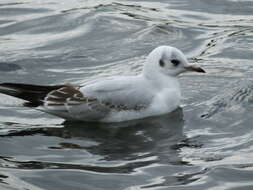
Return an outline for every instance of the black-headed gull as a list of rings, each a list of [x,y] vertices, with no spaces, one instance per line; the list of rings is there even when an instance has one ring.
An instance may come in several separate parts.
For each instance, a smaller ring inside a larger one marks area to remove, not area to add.
[[[120,76],[101,79],[101,81],[91,82],[87,85],[82,85],[78,86],[69,84],[58,85],[54,86],[44,86],[24,84],[8,83],[4,83],[0,84],[0,92],[12,96],[26,100],[25,106],[29,106],[48,113],[58,116],[67,120],[93,121],[112,122],[116,122],[128,120],[137,119],[168,113],[176,109],[180,104],[181,94],[179,82],[177,78],[178,74],[188,71],[205,72],[203,69],[189,64],[184,54],[176,48],[168,46],[161,46],[154,49],[148,56],[144,64],[142,73],[136,76]]]

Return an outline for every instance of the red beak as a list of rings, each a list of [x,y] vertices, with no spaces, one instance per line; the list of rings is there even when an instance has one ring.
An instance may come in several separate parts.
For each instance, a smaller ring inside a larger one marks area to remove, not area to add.
[[[206,73],[205,70],[202,69],[202,68],[194,66],[188,66],[184,68],[188,71],[193,71],[197,72]]]

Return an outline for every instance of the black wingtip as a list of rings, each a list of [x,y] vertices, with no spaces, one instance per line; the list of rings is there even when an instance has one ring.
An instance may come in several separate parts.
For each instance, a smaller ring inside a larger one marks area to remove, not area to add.
[[[64,85],[47,86],[35,85],[31,84],[11,83],[0,83],[0,93],[12,96],[18,98],[28,101],[29,102],[24,103],[24,106],[31,107],[35,107],[39,106],[43,104],[43,101],[47,94],[53,90],[55,90],[63,87]]]

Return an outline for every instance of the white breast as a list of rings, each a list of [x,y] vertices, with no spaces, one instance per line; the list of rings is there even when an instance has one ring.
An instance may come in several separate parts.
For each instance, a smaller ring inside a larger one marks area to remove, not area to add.
[[[153,111],[151,112],[162,114],[170,112],[176,109],[180,104],[181,94],[179,89],[165,89],[158,93],[154,99],[154,100],[150,107],[150,111]]]

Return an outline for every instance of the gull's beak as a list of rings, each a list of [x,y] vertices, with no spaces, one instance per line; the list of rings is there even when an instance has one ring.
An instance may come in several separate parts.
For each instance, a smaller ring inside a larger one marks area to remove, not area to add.
[[[202,68],[194,66],[185,66],[187,67],[183,67],[188,71],[193,71],[197,72],[206,73],[205,70],[202,69]]]

